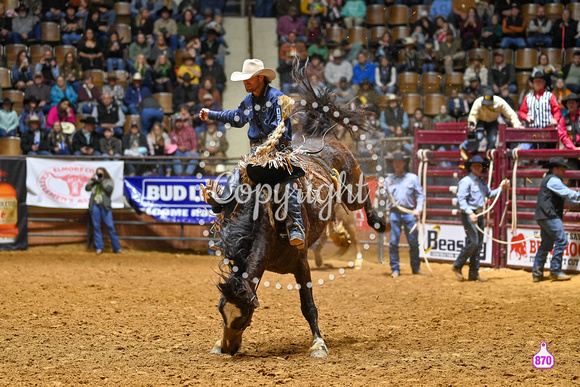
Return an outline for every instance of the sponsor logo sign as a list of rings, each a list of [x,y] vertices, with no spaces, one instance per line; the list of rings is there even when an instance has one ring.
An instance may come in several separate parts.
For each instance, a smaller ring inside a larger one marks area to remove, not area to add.
[[[541,242],[540,234],[540,230],[528,229],[518,229],[513,235],[510,229],[507,234],[509,242],[508,249],[507,266],[515,266],[532,267],[536,255]],[[562,269],[580,271],[580,232],[566,232],[568,243],[563,255],[562,264]],[[545,263],[545,269],[549,269],[553,252],[551,250]]]

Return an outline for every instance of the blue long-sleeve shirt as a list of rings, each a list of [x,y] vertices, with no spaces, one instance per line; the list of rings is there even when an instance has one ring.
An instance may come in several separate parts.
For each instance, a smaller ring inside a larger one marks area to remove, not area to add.
[[[547,184],[547,188],[561,197],[573,203],[578,204],[580,203],[580,192],[572,190],[565,185],[563,183],[561,179],[556,177],[554,177],[549,180]]]
[[[124,101],[127,106],[134,104],[136,105],[143,101],[147,97],[152,96],[151,90],[145,86],[141,86],[138,90],[134,85],[130,85],[127,89],[125,96]],[[141,98],[138,97],[140,92]]]
[[[59,65],[57,64],[56,66],[52,67],[51,68],[51,72],[54,79],[56,80],[60,74]],[[42,64],[38,63],[37,63],[35,67],[35,72],[42,72],[43,66]]]
[[[459,182],[457,196],[460,209],[469,215],[475,212],[479,208],[483,207],[487,198],[495,197],[500,192],[499,188],[492,190],[482,178],[477,178],[472,172],[469,175],[465,177]]]
[[[352,83],[356,85],[361,83],[365,79],[369,79],[373,85],[375,82],[376,70],[376,66],[370,62],[366,62],[363,68],[360,63],[353,67],[353,74]]]
[[[424,202],[424,194],[417,175],[407,172],[399,176],[395,174],[386,178],[385,181],[397,205],[410,209],[415,209],[422,210]],[[395,206],[388,200],[388,208],[392,209]]]
[[[256,98],[253,93],[248,94],[240,104],[237,109],[221,111],[210,111],[208,114],[209,119],[231,124],[232,126],[240,128],[249,123],[248,135],[249,139],[253,142],[262,140],[268,137],[271,132],[273,132],[282,120],[281,106],[278,103],[278,98],[285,94],[267,84],[261,94]],[[283,135],[282,140],[292,141],[292,134],[291,119],[284,122],[287,129]]]
[[[65,97],[69,99],[70,103],[75,107],[78,99],[78,95],[72,86],[66,86],[64,92],[55,84],[51,89],[51,106],[55,106]]]

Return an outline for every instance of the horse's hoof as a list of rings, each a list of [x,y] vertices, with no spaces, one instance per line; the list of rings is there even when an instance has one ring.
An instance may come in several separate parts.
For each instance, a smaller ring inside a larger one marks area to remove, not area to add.
[[[312,357],[319,358],[323,358],[327,357],[328,353],[328,350],[323,339],[321,338],[317,338],[316,340],[315,338],[313,345],[309,350],[311,358]]]
[[[363,261],[362,257],[361,259],[356,259],[354,263],[354,267],[357,271],[358,270],[362,269]]]
[[[323,265],[321,264],[323,264],[322,257],[315,256],[315,263],[318,269],[319,268]]]
[[[215,344],[213,348],[210,352],[212,354],[219,354],[219,355],[223,354],[222,351],[222,341],[220,338]]]

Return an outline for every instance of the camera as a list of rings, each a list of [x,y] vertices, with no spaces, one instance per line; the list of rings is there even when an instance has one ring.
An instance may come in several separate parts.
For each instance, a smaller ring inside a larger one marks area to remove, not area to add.
[[[97,173],[97,175],[96,175],[99,180],[102,180],[104,176],[103,173],[99,173],[101,172]]]

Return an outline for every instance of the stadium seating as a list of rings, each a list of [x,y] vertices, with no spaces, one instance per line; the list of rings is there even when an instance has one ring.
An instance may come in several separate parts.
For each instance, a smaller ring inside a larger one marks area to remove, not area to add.
[[[395,42],[400,39],[402,39],[406,37],[410,37],[411,31],[410,27],[404,26],[397,26],[399,27],[395,27],[391,30],[393,41]]]
[[[481,57],[483,59],[482,64],[483,65],[489,68],[492,65],[491,60],[491,56],[489,50],[481,48],[476,48],[469,50],[467,54],[468,62],[470,62],[472,58],[476,57],[477,56]]]
[[[536,49],[528,48],[517,49],[516,54],[515,65],[516,70],[530,70],[534,68],[538,63],[538,52]]]
[[[580,20],[580,3],[576,2],[577,3],[570,3],[566,6],[570,10],[572,19],[576,20],[576,21]]]
[[[15,63],[18,53],[23,50],[27,52],[28,52],[28,49],[26,45],[22,44],[9,44],[4,47],[4,54],[6,58],[7,66],[11,66]]]
[[[353,43],[358,43],[366,47],[368,43],[367,33],[367,29],[363,27],[357,26],[348,29],[347,38],[348,42],[352,44]]]
[[[106,73],[102,70],[95,69],[91,69],[83,72],[84,75],[91,75],[92,77],[93,84],[99,88],[101,90],[103,85],[104,85],[106,77]]]
[[[538,4],[532,3],[522,4],[522,11],[521,13],[527,24],[536,17],[536,13],[537,9],[540,5]]]
[[[542,49],[541,53],[547,55],[548,59],[548,63],[549,63],[556,67],[556,69],[560,69],[562,66],[562,61],[563,57],[562,52],[560,49],[554,48],[546,48]]]
[[[369,29],[369,42],[375,42],[381,39],[386,32],[388,32],[388,28],[384,26],[376,26]]]
[[[529,79],[531,75],[531,71],[520,71],[516,72],[516,81],[518,89],[518,91],[522,91],[527,87]]]
[[[11,77],[11,70],[7,68],[0,68],[0,86],[1,86],[3,90],[12,88]]]
[[[134,122],[138,122],[140,127],[141,125],[141,117],[138,115],[126,115],[126,120],[125,124],[123,128],[124,133],[128,133],[130,131],[131,123]]]
[[[131,23],[131,19],[130,2],[114,2],[114,8],[113,8],[116,14],[116,22],[118,23],[130,25]]]
[[[162,108],[165,114],[169,114],[173,113],[173,99],[172,101],[173,94],[164,92],[162,93],[157,93],[153,94],[153,97],[158,101]]]
[[[131,32],[131,28],[129,25],[125,24],[114,24],[114,25],[110,27],[110,31],[116,31],[119,36],[119,39],[121,43],[126,44],[130,44],[132,39]]]
[[[50,50],[52,52],[53,50],[51,46],[46,44],[36,44],[29,46],[28,51],[31,61],[33,65],[37,64],[42,57],[43,57],[46,50]],[[63,63],[59,63],[60,66]]]
[[[338,44],[344,40],[346,35],[346,32],[344,28],[337,26],[332,26],[326,30],[326,39],[330,41],[334,42]]]
[[[412,72],[403,72],[398,75],[398,81],[400,94],[417,93],[419,84],[419,74]]]
[[[407,26],[409,21],[409,10],[408,6],[404,5],[389,5],[387,12],[387,22],[389,26]]]
[[[60,27],[57,23],[53,22],[41,22],[41,41],[49,44],[56,45],[60,43],[61,36],[60,35]]]
[[[425,115],[431,116],[435,116],[440,114],[440,109],[441,105],[447,104],[447,99],[445,95],[439,94],[428,94],[423,96],[424,102],[424,107],[425,105],[424,111]]]
[[[452,72],[454,73],[445,74],[444,79],[444,91],[447,96],[452,90],[456,90],[460,94],[463,89],[463,78],[464,74],[460,72]]]
[[[421,94],[412,93],[410,94],[403,94],[401,98],[401,104],[403,109],[409,114],[413,114],[417,108],[423,108],[423,100]]]
[[[560,18],[564,7],[562,4],[554,3],[549,3],[544,5],[545,15],[550,20],[554,21]]]
[[[13,103],[13,109],[20,115],[23,108],[24,94],[24,92],[17,90],[3,90],[3,98],[7,98],[11,100]]]
[[[125,90],[129,79],[129,75],[127,71],[121,70],[116,70],[111,72],[107,73],[107,80],[110,74],[111,75],[115,75],[117,78],[117,84],[121,85]]]
[[[422,90],[424,95],[429,94],[439,94],[441,91],[441,87],[442,75],[438,73],[434,72],[429,72],[421,74],[421,80]]]
[[[422,11],[429,12],[429,6],[420,4],[421,5],[412,5],[411,10],[410,23],[413,24],[419,20],[420,18],[420,14]]]
[[[60,66],[64,61],[65,56],[68,52],[72,52],[76,59],[77,55],[77,51],[76,47],[68,45],[60,45],[54,47],[54,51],[57,62]]]
[[[375,4],[367,6],[366,15],[365,21],[367,26],[382,26],[386,25],[386,8],[384,5]]]

